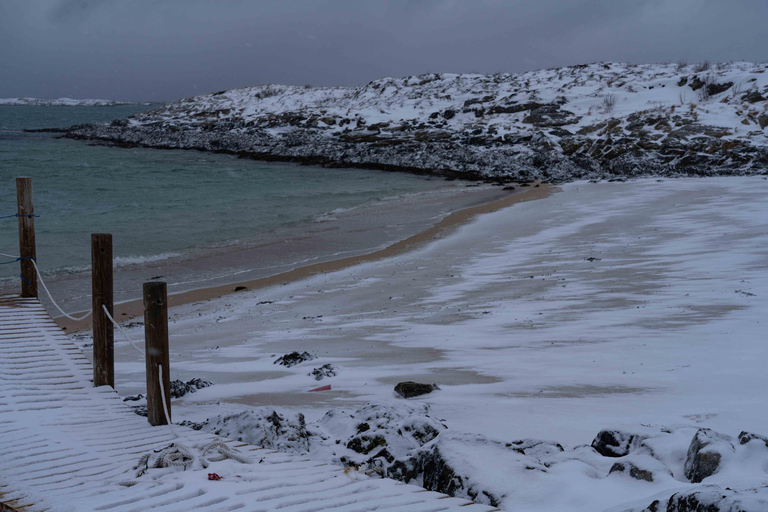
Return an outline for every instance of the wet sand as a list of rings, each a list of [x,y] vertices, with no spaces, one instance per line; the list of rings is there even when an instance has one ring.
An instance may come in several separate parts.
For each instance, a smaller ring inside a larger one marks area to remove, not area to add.
[[[493,197],[491,200],[450,213],[428,228],[382,248],[368,252],[299,266],[290,270],[263,277],[232,282],[221,285],[195,288],[175,293],[169,284],[169,307],[203,301],[233,293],[238,289],[252,290],[295,281],[318,274],[335,271],[362,263],[392,257],[414,249],[436,239],[447,235],[455,229],[473,219],[475,216],[496,211],[518,203],[547,197],[554,189],[551,185],[536,183],[528,187],[515,186],[514,191],[489,190],[485,197]],[[143,306],[141,298],[115,303],[115,318],[122,322],[143,315]],[[53,319],[68,332],[79,332],[89,330],[91,326],[90,318],[78,323],[60,316]],[[269,251],[268,242],[257,247],[229,250],[226,255],[232,259],[253,257],[252,251]],[[198,267],[203,270],[206,265],[216,264],[213,259],[221,257],[221,252],[184,263],[185,266]],[[318,235],[309,242],[323,241],[321,226],[314,234]],[[116,274],[116,280],[119,276],[119,270]],[[158,272],[163,273],[161,266]]]

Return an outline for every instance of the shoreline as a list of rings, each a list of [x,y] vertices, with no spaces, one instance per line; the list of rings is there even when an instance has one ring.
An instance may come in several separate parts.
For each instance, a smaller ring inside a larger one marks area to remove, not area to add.
[[[168,306],[172,307],[209,300],[240,291],[258,289],[298,280],[318,274],[332,272],[364,263],[396,256],[425,245],[430,241],[447,235],[457,228],[482,214],[489,213],[520,203],[547,197],[557,189],[552,185],[536,182],[527,187],[518,187],[503,198],[451,212],[427,229],[393,243],[384,248],[360,255],[341,258],[297,267],[288,271],[261,278],[168,294]],[[144,315],[142,299],[135,299],[114,305],[114,316],[121,323]],[[78,323],[60,315],[53,320],[69,333],[79,333],[91,328],[90,317]]]

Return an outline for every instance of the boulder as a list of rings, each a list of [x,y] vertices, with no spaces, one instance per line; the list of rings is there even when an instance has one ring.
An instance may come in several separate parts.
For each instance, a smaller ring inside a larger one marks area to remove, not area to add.
[[[631,478],[652,482],[654,481],[653,474],[651,471],[639,468],[630,462],[617,462],[610,468],[609,474],[620,473],[628,474]]]
[[[710,429],[702,428],[697,431],[690,444],[687,453],[684,469],[685,476],[693,483],[698,483],[717,472],[719,470],[723,456],[734,452],[735,449],[729,437],[715,432]]]
[[[673,477],[672,471],[662,462],[649,455],[632,455],[625,459],[614,463],[608,474],[624,475],[634,479],[650,482],[658,481],[665,478],[672,479]]]
[[[758,117],[758,122],[761,128],[761,129],[765,129],[768,125],[768,115],[763,114]]]
[[[753,440],[757,440],[764,443],[767,448],[768,446],[768,437],[743,431],[738,436],[740,445],[746,444]]]
[[[627,455],[643,441],[646,437],[639,435],[616,430],[601,430],[590,445],[600,454],[607,457],[622,457]]]
[[[397,393],[404,398],[409,398],[430,393],[434,390],[441,389],[435,384],[426,384],[407,381],[409,382],[401,382],[396,385],[394,389],[396,393]]]

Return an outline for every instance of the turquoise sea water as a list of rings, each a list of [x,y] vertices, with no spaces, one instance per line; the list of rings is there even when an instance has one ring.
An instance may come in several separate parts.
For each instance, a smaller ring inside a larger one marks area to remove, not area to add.
[[[86,122],[107,121],[152,107],[141,106],[93,107],[56,107],[0,106],[0,216],[16,213],[15,176],[32,176],[34,195],[38,262],[46,275],[57,276],[88,270],[90,263],[90,233],[113,233],[116,265],[124,266],[190,255],[201,248],[251,242],[264,233],[308,222],[326,213],[390,197],[440,188],[442,181],[404,174],[362,170],[332,169],[245,160],[231,156],[188,151],[116,148],[59,138],[54,133],[25,133],[22,129],[60,127]],[[0,218],[0,253],[18,254],[17,220]],[[0,288],[17,280],[18,265],[0,265]]]

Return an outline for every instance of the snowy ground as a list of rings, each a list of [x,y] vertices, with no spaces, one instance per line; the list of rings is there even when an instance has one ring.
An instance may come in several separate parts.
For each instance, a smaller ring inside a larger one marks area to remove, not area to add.
[[[699,427],[707,427],[731,437],[735,455],[724,457],[720,470],[702,482],[735,488],[768,486],[768,442],[754,441],[741,445],[734,439],[741,431],[768,434],[765,320],[768,316],[768,180],[762,177],[636,181],[631,183],[569,184],[550,197],[487,214],[448,237],[406,255],[263,290],[245,292],[171,310],[171,367],[175,378],[201,377],[215,384],[174,402],[176,419],[202,420],[266,405],[289,418],[301,411],[317,434],[332,439],[343,428],[322,417],[331,407],[352,411],[370,401],[409,414],[411,405],[428,404],[430,418],[447,426],[434,442],[476,488],[493,494],[503,509],[527,511],[626,509],[629,505],[641,507],[691,487],[683,468],[689,443]],[[615,428],[652,437],[626,459],[603,457],[587,446],[601,429]],[[123,394],[143,392],[144,364],[130,346],[117,342],[117,390]],[[407,401],[394,395],[393,384],[407,380],[439,384],[441,390]],[[526,458],[503,447],[522,438],[558,442],[566,451],[560,452],[550,444]],[[653,473],[653,483],[608,473],[617,460],[626,460]],[[279,356],[295,350],[309,352],[319,357],[290,368],[272,364]],[[306,374],[326,363],[335,366],[337,375],[318,381]],[[342,451],[326,446],[315,454],[338,461]],[[539,472],[528,468],[530,456],[542,464]],[[331,391],[308,393],[311,388],[329,384]],[[136,338],[142,335],[141,325],[128,329]]]

